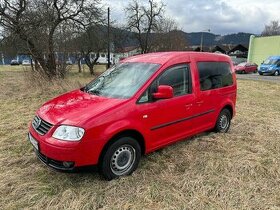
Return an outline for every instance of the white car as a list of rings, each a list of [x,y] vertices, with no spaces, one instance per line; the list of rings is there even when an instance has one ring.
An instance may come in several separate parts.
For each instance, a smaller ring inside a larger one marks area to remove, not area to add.
[[[23,60],[22,63],[22,65],[31,65],[31,64],[30,60]]]

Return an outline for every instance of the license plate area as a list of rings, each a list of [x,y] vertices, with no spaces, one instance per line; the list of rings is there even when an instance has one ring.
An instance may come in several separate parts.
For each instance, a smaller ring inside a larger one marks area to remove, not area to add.
[[[34,138],[33,137],[29,132],[28,134],[28,138],[31,143],[36,150],[39,151],[39,145],[38,141]]]

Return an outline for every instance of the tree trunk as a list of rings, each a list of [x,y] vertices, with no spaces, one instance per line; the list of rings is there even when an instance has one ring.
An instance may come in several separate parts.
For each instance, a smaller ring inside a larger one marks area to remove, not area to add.
[[[93,69],[100,55],[99,56],[99,52],[98,52],[95,59],[92,61],[91,62],[89,54],[88,52],[85,56],[85,60],[86,64],[89,68],[90,74],[93,75],[94,75],[94,71]]]
[[[82,72],[81,63],[82,56],[80,56],[77,58],[78,72],[79,73],[81,73]]]

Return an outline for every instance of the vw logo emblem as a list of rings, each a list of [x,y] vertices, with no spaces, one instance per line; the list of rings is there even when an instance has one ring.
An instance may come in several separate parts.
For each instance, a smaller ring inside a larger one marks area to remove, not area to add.
[[[37,117],[33,120],[33,124],[32,122],[34,128],[36,129],[40,126],[41,122],[41,119]]]

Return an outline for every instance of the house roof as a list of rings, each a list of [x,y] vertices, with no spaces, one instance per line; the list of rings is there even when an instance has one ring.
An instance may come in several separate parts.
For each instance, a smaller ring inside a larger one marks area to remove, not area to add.
[[[222,53],[226,54],[226,51],[221,47],[217,45],[218,46],[215,46],[211,51],[211,52],[215,52],[218,51]]]
[[[228,54],[229,54],[238,50],[242,52],[248,52],[248,48],[247,48],[244,46],[240,44],[239,44],[233,48],[229,51],[228,50]]]

